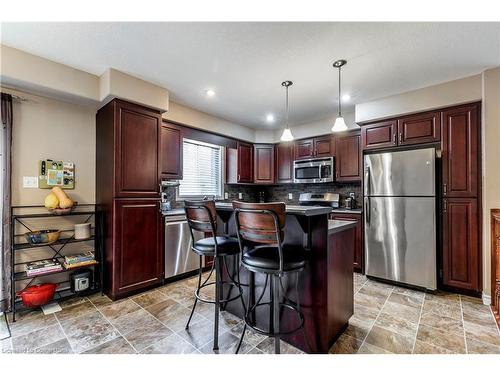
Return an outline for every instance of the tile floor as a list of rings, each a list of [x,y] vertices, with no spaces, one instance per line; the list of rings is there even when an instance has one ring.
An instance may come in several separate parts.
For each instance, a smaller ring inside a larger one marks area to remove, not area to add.
[[[444,354],[477,354],[481,353],[500,354],[500,334],[489,306],[483,305],[481,299],[456,294],[440,292],[432,294],[389,285],[367,279],[364,275],[354,274],[355,296],[355,312],[347,329],[330,350],[331,353],[363,353]]]
[[[0,352],[7,353],[212,353],[213,315],[213,305],[198,304],[189,332],[184,330],[184,325],[188,318],[193,301],[193,291],[197,278],[190,278],[126,299],[114,302],[99,294],[84,298],[77,298],[61,303],[62,311],[46,316],[37,311],[20,314],[16,322],[10,324],[12,335],[10,339],[0,340]],[[500,336],[489,307],[482,305],[480,300],[455,294],[440,293],[435,295],[392,286],[368,280],[362,275],[354,274],[355,294],[355,313],[350,321],[350,325],[331,349],[331,353],[500,353]],[[220,353],[234,353],[242,327],[242,320],[222,311],[220,323]],[[252,354],[273,353],[273,341],[261,335],[247,332],[240,352]],[[296,354],[302,352],[287,344],[282,342],[282,352]]]

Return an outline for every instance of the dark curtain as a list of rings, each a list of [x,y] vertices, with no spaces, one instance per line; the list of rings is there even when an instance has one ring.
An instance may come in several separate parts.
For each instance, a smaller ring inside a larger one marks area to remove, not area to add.
[[[0,271],[1,276],[0,281],[0,311],[5,311],[10,308],[12,302],[10,297],[11,259],[10,233],[11,223],[11,155],[12,133],[12,96],[5,93],[1,93],[2,144],[1,146],[2,174],[2,202],[1,206],[2,212],[1,244]]]

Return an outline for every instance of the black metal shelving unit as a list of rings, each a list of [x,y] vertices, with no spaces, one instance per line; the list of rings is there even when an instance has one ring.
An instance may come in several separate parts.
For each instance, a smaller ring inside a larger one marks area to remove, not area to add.
[[[104,272],[104,266],[103,245],[101,240],[103,231],[103,218],[101,214],[96,214],[95,205],[90,204],[76,206],[73,211],[64,215],[58,215],[50,212],[46,212],[43,206],[12,206],[11,239],[11,296],[12,300],[11,311],[13,315],[12,319],[15,323],[17,312],[27,309],[17,297],[16,282],[24,280],[30,280],[24,288],[28,287],[46,276],[52,276],[57,274],[68,273],[83,268],[91,268],[93,272],[93,278],[91,288],[83,292],[74,293],[70,291],[69,280],[59,282],[53,301],[60,301],[77,296],[83,296],[102,291]],[[16,267],[29,262],[16,262],[16,255],[23,252],[41,248],[49,248],[53,253],[52,257],[35,259],[37,261],[55,259],[59,260],[64,258],[61,252],[68,244],[93,242],[96,263],[82,266],[59,270],[38,275],[28,276],[25,271],[16,272]],[[89,239],[75,239],[73,230],[63,230],[60,234],[65,236],[50,244],[42,244],[32,245],[26,242],[19,242],[18,238],[24,238],[24,233],[16,234],[19,225],[25,228],[26,232],[33,231],[27,223],[27,219],[58,218],[64,218],[69,216],[84,216],[84,224],[94,218],[94,233]]]

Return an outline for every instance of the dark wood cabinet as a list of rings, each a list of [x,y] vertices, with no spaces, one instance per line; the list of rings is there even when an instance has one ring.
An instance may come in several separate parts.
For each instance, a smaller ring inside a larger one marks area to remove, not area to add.
[[[496,319],[498,327],[500,328],[500,209],[491,209],[491,230],[490,234],[491,238],[491,290],[492,310]]]
[[[140,290],[146,287],[160,283],[163,277],[163,251],[162,230],[161,226],[162,218],[157,200],[141,199],[126,200],[117,198],[114,202],[114,219],[115,217],[113,256],[116,267],[113,267],[113,277],[114,281],[111,293],[115,296],[127,295],[134,291]]]
[[[267,184],[274,183],[274,169],[275,165],[274,158],[275,157],[274,146],[269,144],[256,144],[253,151],[254,157],[254,183],[259,184]]]
[[[295,142],[295,159],[303,159],[319,157],[327,157],[335,155],[335,144],[331,135],[327,135],[325,136],[317,137],[313,138],[300,140]]]
[[[114,123],[109,125],[115,127],[115,147],[116,153],[115,164],[115,197],[159,197],[159,165],[158,161],[161,121],[161,113],[133,104],[117,100],[113,102],[115,110]]]
[[[230,184],[243,183],[253,183],[253,176],[254,172],[253,168],[253,145],[251,144],[241,142],[237,142],[237,148],[226,148],[226,182]]]
[[[355,271],[360,272],[364,272],[364,248],[363,233],[362,214],[354,213],[333,213],[329,216],[334,220],[340,220],[351,221],[356,222],[355,233],[355,238],[354,255],[353,266]]]
[[[443,196],[450,197],[475,197],[478,195],[479,157],[480,148],[479,145],[479,105],[467,105],[443,111],[443,132],[442,151],[443,173]]]
[[[361,181],[362,171],[362,158],[360,140],[360,131],[355,131],[343,134],[338,134],[335,136],[336,144],[336,158],[335,162],[336,176],[336,181],[340,182]]]
[[[443,203],[443,271],[442,277],[443,285],[448,287],[475,292],[479,292],[480,288],[479,271],[480,267],[479,244],[479,227],[478,204],[476,198],[444,198]]]
[[[394,119],[389,121],[384,121],[363,126],[362,125],[361,132],[362,148],[366,150],[384,148],[397,146],[397,123]]]
[[[295,159],[303,159],[312,158],[314,155],[314,140],[312,139],[307,139],[305,140],[300,140],[295,142]]]
[[[282,143],[276,144],[275,149],[275,165],[276,183],[289,183],[293,182],[293,172],[294,150],[294,144],[291,142],[286,142]]]
[[[397,120],[398,126],[398,145],[406,145],[439,142],[441,138],[441,115],[439,111],[435,112],[428,112],[404,117]]]
[[[161,116],[159,112],[142,106],[115,99],[98,110],[96,117],[96,207],[98,216],[104,218],[103,238],[105,259],[105,292],[113,299],[125,297],[137,291],[162,282],[163,264],[163,251],[162,244],[163,222],[159,209],[159,185],[161,177],[162,159],[164,155],[161,151]]]
[[[182,179],[182,171],[183,173],[182,165],[183,161],[182,148],[182,136],[180,127],[166,123],[162,123],[160,136],[161,140],[160,145],[160,173],[162,178],[169,179]]]

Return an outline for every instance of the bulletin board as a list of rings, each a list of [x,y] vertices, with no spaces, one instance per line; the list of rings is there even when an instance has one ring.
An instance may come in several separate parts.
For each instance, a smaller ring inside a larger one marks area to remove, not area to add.
[[[46,189],[50,189],[55,186],[58,186],[64,189],[74,189],[75,179],[75,172],[74,163],[54,160],[51,159],[39,160],[39,188]]]

